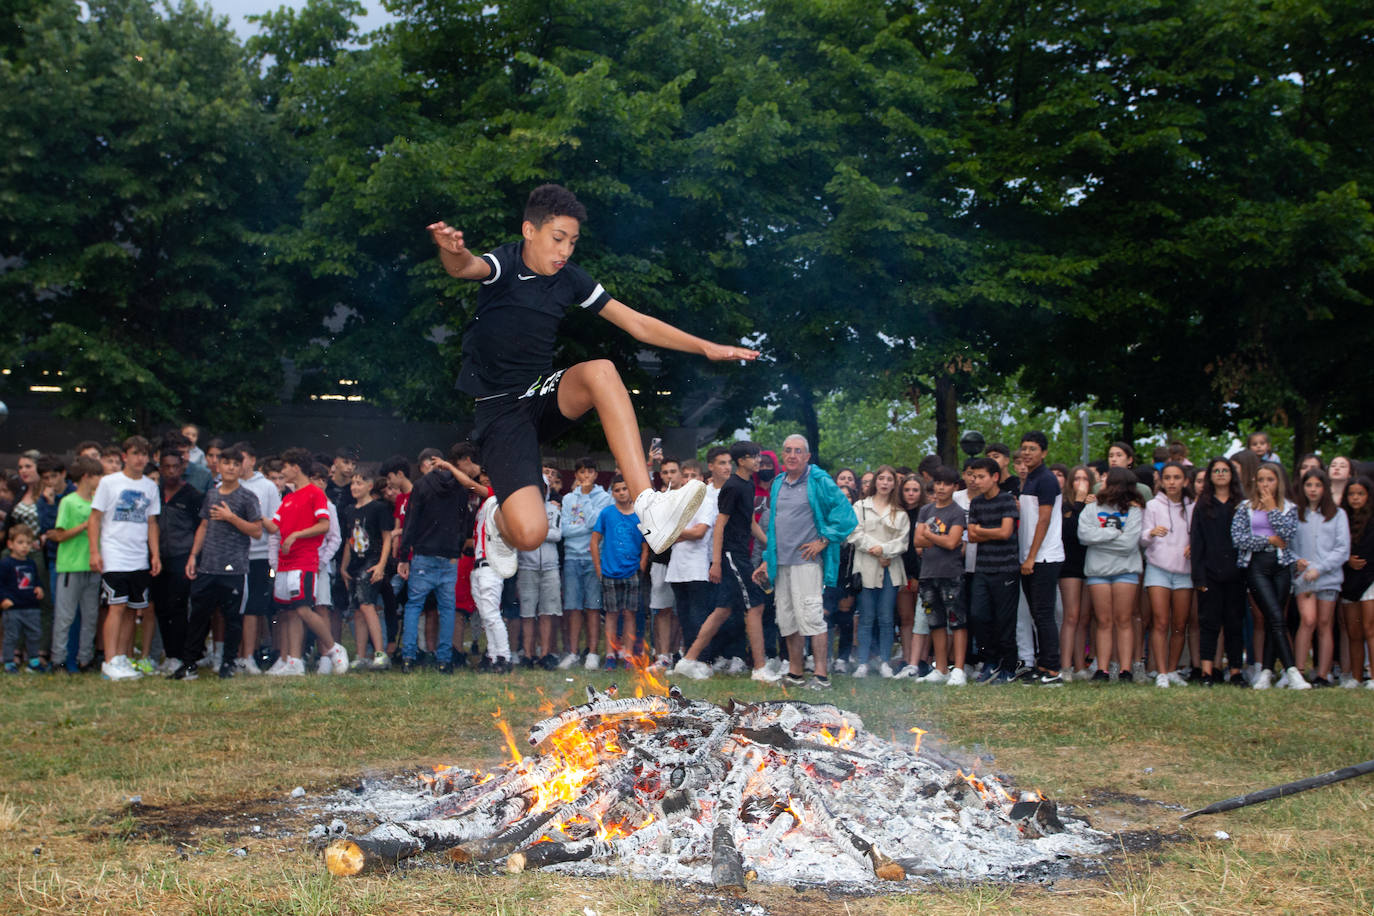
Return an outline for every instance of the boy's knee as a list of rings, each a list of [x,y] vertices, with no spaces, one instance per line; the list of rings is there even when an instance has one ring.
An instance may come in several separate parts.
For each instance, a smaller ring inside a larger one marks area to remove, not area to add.
[[[510,546],[519,551],[533,551],[540,547],[547,535],[547,517],[542,514],[526,518],[517,516],[513,513],[503,513],[504,530],[503,534]]]

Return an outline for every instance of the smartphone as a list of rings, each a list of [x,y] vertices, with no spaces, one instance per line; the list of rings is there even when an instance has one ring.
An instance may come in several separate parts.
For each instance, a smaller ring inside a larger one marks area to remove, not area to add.
[[[661,450],[663,441],[661,437],[653,437],[650,442],[649,448],[649,452],[652,453],[657,450]]]

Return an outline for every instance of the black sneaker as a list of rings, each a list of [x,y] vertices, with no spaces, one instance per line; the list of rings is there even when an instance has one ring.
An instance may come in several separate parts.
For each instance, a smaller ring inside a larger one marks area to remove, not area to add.
[[[403,658],[400,664],[399,669],[402,674],[410,674],[414,672],[416,667],[415,659]]]
[[[1119,673],[1118,678],[1118,683],[1133,683],[1134,681],[1132,673],[1128,670],[1124,670]]]
[[[184,663],[179,667],[170,675],[171,679],[188,681],[198,679],[197,667],[196,663]]]
[[[991,683],[997,679],[1000,673],[999,667],[986,665],[975,681],[976,684],[987,684]]]
[[[804,686],[807,682],[806,676],[794,674],[789,671],[782,676],[781,681],[783,685],[797,687]]]
[[[1096,682],[1110,682],[1111,678],[1107,671],[1099,668],[1092,676],[1091,681]]]
[[[1063,686],[1065,682],[1060,671],[1052,673],[1043,669],[1039,669],[1035,677],[1028,683],[1039,686],[1048,687],[1059,687]]]
[[[221,663],[218,673],[219,679],[229,679],[234,677],[236,672],[236,666],[233,661]]]
[[[1316,675],[1310,682],[1310,685],[1314,688],[1332,688],[1334,685],[1331,680]]]
[[[452,655],[452,664],[455,669],[465,669],[468,665],[468,656],[466,652],[454,651]]]
[[[832,689],[831,679],[826,675],[814,675],[806,685],[810,689],[820,691]]]
[[[451,675],[453,672],[453,666],[452,662],[440,662],[436,669],[439,674],[444,675]]]
[[[496,669],[496,665],[489,656],[483,655],[476,669],[480,673],[493,673]]]
[[[500,657],[495,662],[492,669],[494,673],[501,674],[510,674],[513,669],[513,665],[510,659],[505,657]]]
[[[1016,681],[1029,682],[1035,679],[1038,670],[1021,664],[1009,678],[1010,681]]]
[[[521,667],[532,670],[535,667],[536,661],[533,657],[523,657],[520,663]]]

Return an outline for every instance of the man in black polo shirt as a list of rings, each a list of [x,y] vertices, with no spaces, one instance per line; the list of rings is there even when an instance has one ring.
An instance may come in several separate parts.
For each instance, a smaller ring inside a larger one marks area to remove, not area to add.
[[[1057,478],[1045,465],[1049,440],[1043,432],[1035,430],[1023,434],[1019,452],[1028,471],[1019,494],[1021,582],[1036,630],[1036,662],[1035,681],[1044,686],[1061,685],[1059,632],[1055,619],[1055,601],[1060,570],[1064,560],[1061,517],[1062,491]]]
[[[408,580],[408,598],[404,611],[402,643],[402,673],[410,673],[418,650],[418,619],[429,593],[434,593],[439,615],[438,642],[436,656],[440,673],[451,673],[458,559],[473,527],[468,498],[469,490],[479,488],[474,479],[480,472],[475,460],[476,449],[469,443],[458,443],[450,451],[451,463],[440,458],[434,459],[431,469],[414,483],[397,554],[411,559],[398,563],[398,573]]]
[[[756,350],[709,342],[634,310],[613,298],[571,259],[587,211],[572,193],[556,184],[537,187],[529,196],[522,225],[522,241],[504,245],[478,258],[467,247],[462,233],[440,221],[427,227],[439,249],[440,262],[452,277],[481,281],[476,313],[465,329],[459,388],[476,398],[475,440],[481,447],[500,508],[488,516],[486,538],[491,567],[506,579],[516,573],[516,550],[537,550],[547,533],[540,445],[561,435],[593,408],[605,431],[610,450],[632,491],[640,528],[652,552],[663,552],[675,541],[700,504],[706,488],[699,480],[661,494],[652,489],[634,408],[616,367],[607,360],[590,360],[556,372],[551,369],[559,324],[566,312],[577,307],[598,314],[645,344],[700,354],[712,360],[754,360]]]

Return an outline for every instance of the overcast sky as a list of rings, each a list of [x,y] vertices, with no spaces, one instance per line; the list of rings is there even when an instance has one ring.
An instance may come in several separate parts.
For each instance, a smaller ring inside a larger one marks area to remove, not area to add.
[[[246,21],[245,16],[259,14],[286,6],[297,8],[304,5],[304,0],[210,0],[209,4],[217,16],[228,16],[232,27],[242,39],[255,35],[258,31],[257,26]],[[368,14],[359,21],[359,29],[363,33],[373,30],[392,19],[378,0],[361,0]]]

